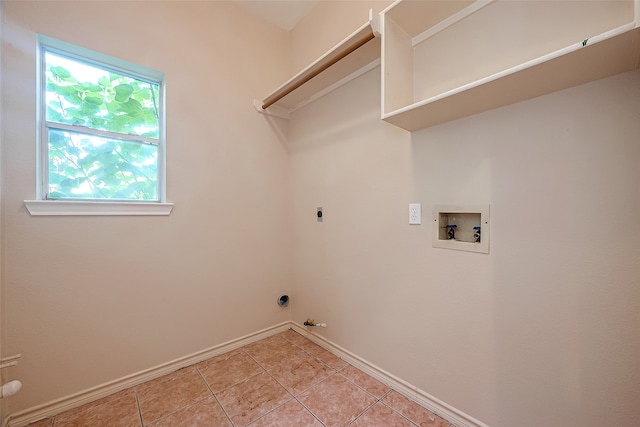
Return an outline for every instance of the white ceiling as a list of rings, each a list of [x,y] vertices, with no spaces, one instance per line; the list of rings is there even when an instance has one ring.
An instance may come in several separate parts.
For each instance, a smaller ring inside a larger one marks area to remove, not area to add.
[[[241,5],[267,21],[287,31],[293,28],[303,17],[307,15],[320,0],[235,0]]]

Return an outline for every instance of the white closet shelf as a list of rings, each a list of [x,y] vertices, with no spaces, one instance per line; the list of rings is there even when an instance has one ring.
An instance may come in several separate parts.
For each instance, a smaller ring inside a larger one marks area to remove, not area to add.
[[[640,65],[640,31],[638,27],[640,0],[615,2],[599,1],[515,2],[492,0],[450,2],[442,1],[419,2],[399,0],[382,13],[382,119],[411,132],[434,125],[539,96],[623,72],[638,69]]]
[[[316,99],[378,65],[380,56],[380,43],[378,27],[379,21],[379,15],[370,10],[368,21],[347,37],[307,67],[291,78],[261,101],[255,100],[254,105],[258,112],[277,116],[288,119],[289,113]]]

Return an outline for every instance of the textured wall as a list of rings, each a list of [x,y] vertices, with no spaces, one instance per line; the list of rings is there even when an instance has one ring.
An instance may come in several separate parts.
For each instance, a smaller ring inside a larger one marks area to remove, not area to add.
[[[13,413],[156,365],[289,319],[301,322],[309,315],[330,325],[320,332],[337,344],[487,424],[494,426],[640,425],[638,398],[640,338],[640,261],[637,256],[639,197],[640,72],[629,73],[410,134],[380,121],[380,81],[377,69],[296,112],[289,124],[268,121],[253,111],[252,98],[264,95],[359,26],[370,3],[379,11],[383,2],[323,2],[289,35],[262,24],[227,3],[126,2],[112,9],[109,2],[3,2],[2,126],[3,352],[24,354],[16,373],[26,388],[6,403]],[[171,216],[160,218],[31,218],[21,202],[35,195],[35,32],[73,42],[167,72],[168,200],[177,203]],[[480,254],[431,248],[430,210],[433,204],[491,204],[491,253]],[[423,226],[408,226],[408,203],[422,202]],[[292,297],[291,311],[279,311],[274,302],[278,291],[289,286]],[[324,223],[315,221],[315,207],[324,206]]]
[[[294,259],[297,301],[292,313],[298,322],[310,316],[329,325],[315,332],[481,421],[495,427],[639,425],[640,415],[638,407],[640,374],[640,261],[637,247],[640,229],[634,225],[640,215],[640,143],[640,72],[628,73],[410,134],[380,120],[379,70],[374,70],[296,113],[290,129],[294,210]],[[431,248],[431,206],[438,204],[491,204],[490,254],[483,254]],[[408,203],[422,202],[423,225],[408,225]],[[324,207],[324,222],[315,221],[315,207]]]
[[[290,285],[290,194],[289,159],[286,145],[271,130],[269,123],[253,109],[253,99],[286,79],[287,33],[264,23],[230,2],[45,2],[3,2],[2,128],[4,340],[3,355],[22,353],[21,365],[10,373],[23,381],[24,389],[6,402],[11,413],[129,375],[288,320],[289,312],[276,306],[276,296]],[[41,33],[166,72],[167,87],[167,200],[176,204],[168,217],[31,217],[22,202],[35,197],[36,121],[36,33]]]

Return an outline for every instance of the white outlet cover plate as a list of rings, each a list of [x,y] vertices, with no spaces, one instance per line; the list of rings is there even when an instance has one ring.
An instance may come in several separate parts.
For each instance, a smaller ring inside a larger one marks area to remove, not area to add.
[[[409,224],[413,225],[417,225],[421,224],[421,204],[419,203],[410,203],[409,206]]]

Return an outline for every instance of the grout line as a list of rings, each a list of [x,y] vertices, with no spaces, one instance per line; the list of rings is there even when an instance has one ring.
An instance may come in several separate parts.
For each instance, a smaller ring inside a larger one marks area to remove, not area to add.
[[[219,400],[215,393],[213,391],[201,372],[200,371],[196,366],[196,370],[210,392],[211,392],[212,396],[216,402],[220,407],[231,425],[234,426],[234,424],[226,410]]]
[[[386,387],[389,387],[389,390],[383,394],[380,398],[380,402],[381,401],[389,395],[394,391],[395,391],[394,389],[388,386]]]
[[[420,391],[412,386],[412,393],[408,394],[402,391],[403,380],[398,380],[399,384],[395,381],[391,381],[380,379],[360,368],[358,362],[361,359],[346,350],[332,343],[325,338],[313,332],[306,334],[302,334],[295,328],[291,327],[290,329],[299,334],[308,340],[352,366],[362,371],[391,389],[391,391],[395,391],[428,412],[441,418],[447,423],[447,427],[458,427],[450,419],[450,415],[446,415],[444,411],[438,408],[422,404],[418,400],[418,396],[414,395],[413,391]],[[441,402],[431,396],[428,397],[434,400],[445,407],[449,406]],[[319,344],[318,341],[327,344],[328,347]],[[349,360],[354,360],[356,364],[349,362]],[[488,427],[481,423],[476,425]],[[368,366],[365,360],[364,365]],[[454,409],[453,413],[458,413]],[[333,348],[330,352],[329,348]],[[373,367],[378,370],[380,368]],[[389,375],[387,372],[385,375]]]
[[[140,402],[138,398],[138,394],[137,390],[134,389],[133,392],[135,397],[138,410],[139,420],[140,418],[140,423],[141,427],[144,427],[144,420],[143,422],[141,407]]]
[[[274,408],[268,411],[249,423],[249,425],[250,425],[265,417],[271,413],[292,401],[296,400],[294,396],[291,396],[291,399],[290,399]]]
[[[354,385],[372,397],[377,401],[381,401],[383,397],[387,394],[392,390],[388,385],[384,384],[382,384],[391,389],[386,392],[380,397],[377,396],[370,392],[364,387],[355,382],[356,381],[351,378],[342,372],[348,368],[344,367],[339,373]],[[350,366],[366,375],[370,378],[375,379],[369,375],[363,372],[354,366],[350,364],[348,365]]]
[[[217,392],[221,392],[239,384],[247,380],[268,371],[256,360],[249,354],[244,351],[240,351],[248,357],[262,369],[263,371],[251,375],[237,382],[228,385],[222,389]],[[200,373],[199,368],[196,367],[196,369],[200,375],[204,378],[202,374]],[[225,361],[233,357],[237,357],[234,355],[224,360]],[[210,387],[209,388],[215,396],[215,392],[212,391]],[[209,386],[205,379],[204,382]],[[240,349],[236,349],[235,352]]]
[[[326,425],[323,421],[319,419],[317,415],[312,411],[301,401],[296,397],[293,398],[307,411],[323,426],[326,427]]]
[[[326,426],[313,411],[312,411],[299,400],[299,396],[311,389],[321,384],[337,374],[341,376],[376,400],[367,407],[348,424],[350,425],[379,403],[383,404],[394,412],[410,422],[414,426],[418,426],[415,422],[383,400],[395,391],[401,395],[395,388],[384,382],[377,380],[389,389],[379,397],[375,396],[344,373],[348,367],[352,367],[376,381],[376,378],[360,369],[348,361],[324,348],[292,328],[271,337],[277,336],[285,342],[292,345],[305,355],[327,368],[330,373],[327,377],[321,379],[295,395],[268,371],[266,367],[244,349],[254,343],[249,344],[230,350],[225,353],[237,351],[238,355],[233,355],[221,361],[241,355],[247,356],[263,370],[233,384],[226,386],[221,392],[257,376],[264,372],[289,394],[290,399],[265,413],[251,423],[253,423],[294,400],[315,418],[321,425]],[[340,368],[334,368],[311,351],[286,336],[287,331],[298,334],[302,338],[322,350],[334,355],[347,365]],[[181,368],[163,375],[167,377],[180,371],[186,371],[188,367],[194,369],[209,391],[216,402],[220,407],[231,425],[235,426],[233,421],[208,383],[200,369],[210,358]],[[138,411],[138,415],[141,427],[145,426],[138,392],[138,388],[142,388],[150,382],[159,379],[155,378],[132,387]],[[452,422],[438,413],[425,407],[412,399],[408,399],[427,411],[441,418],[446,422],[448,427],[456,427]],[[188,408],[205,400],[200,399],[163,416],[163,418],[183,409]],[[51,427],[56,427],[56,418],[65,412],[51,416]],[[288,363],[284,361],[273,366],[269,369]],[[174,379],[167,378],[158,382],[160,383]],[[93,407],[88,407],[84,412]]]
[[[417,423],[382,401],[387,396],[394,391],[399,392],[390,385],[378,380],[377,381],[389,388],[390,389],[379,398],[371,393],[366,389],[358,384],[348,376],[343,373],[349,365],[366,375],[376,380],[376,378],[358,368],[344,359],[334,354],[337,357],[341,360],[347,363],[347,366],[339,369],[334,369],[316,356],[314,354],[307,352],[308,353],[337,373],[341,375],[356,386],[378,401],[384,404],[395,412],[402,416],[414,425],[417,425]],[[449,425],[446,427],[456,427],[451,421],[439,413],[424,407],[424,406],[414,401],[417,404],[422,408],[444,420]],[[312,342],[307,336],[302,336],[306,339]],[[298,333],[294,329],[293,332]],[[360,417],[361,413],[356,419]]]
[[[367,407],[358,415],[351,421],[346,425],[348,426],[356,422],[356,420],[360,418],[361,417],[374,406],[378,403],[377,399],[376,401]]]
[[[382,398],[391,392],[392,390],[388,385],[389,389],[380,397],[375,396],[366,389],[358,384],[351,378],[344,374],[344,371],[350,366],[361,372],[361,371],[350,363],[346,361],[347,365],[339,369],[336,369],[330,366],[313,354],[305,350],[305,349],[291,341],[287,340],[288,341],[300,348],[306,353],[331,370],[335,372],[334,373],[299,393],[299,395],[325,381],[329,378],[337,374],[341,376],[358,388],[374,399],[374,402],[365,408],[359,415],[355,417],[353,421],[349,422],[348,425],[353,424],[356,420],[362,416],[374,406],[380,402],[381,402]],[[313,412],[299,401],[296,395],[295,399],[321,423],[324,425]],[[364,375],[373,378],[369,375],[363,372]],[[307,337],[303,337],[309,341]],[[416,424],[409,420],[412,424]],[[344,360],[340,358],[340,360]]]
[[[254,360],[265,372],[268,375],[281,387],[292,397],[282,404],[274,408],[261,416],[257,419],[251,422],[253,423],[280,408],[293,400],[296,400],[295,395],[291,392],[277,379],[270,373],[268,369],[264,366],[254,359]],[[280,364],[271,367],[270,369],[280,365]]]
[[[418,424],[411,419],[409,418],[405,415],[389,405],[381,400],[380,404],[381,403],[382,404],[398,415],[410,422],[412,425],[413,426],[418,426]],[[448,423],[449,423],[446,419],[445,421]],[[389,394],[391,392],[390,390]]]
[[[209,397],[203,397],[205,398],[198,399],[189,403],[189,404],[180,407],[171,412],[168,413],[159,418],[153,419],[155,420],[150,421],[150,424],[154,423],[160,420],[170,416],[180,411],[191,407],[201,403]],[[142,421],[142,427],[144,427],[144,421]],[[142,419],[142,417],[141,410],[140,411],[140,415]],[[206,386],[206,382],[205,380],[205,384]]]

